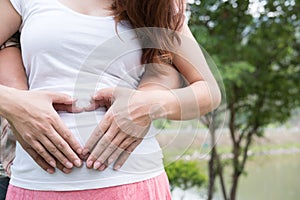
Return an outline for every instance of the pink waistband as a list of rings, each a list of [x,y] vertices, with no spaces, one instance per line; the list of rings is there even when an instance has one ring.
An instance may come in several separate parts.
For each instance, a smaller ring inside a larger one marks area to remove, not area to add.
[[[70,200],[121,200],[171,200],[171,197],[167,175],[165,173],[153,178],[139,182],[123,185],[111,187],[90,190],[72,191],[41,191],[29,190],[9,185],[6,200]]]

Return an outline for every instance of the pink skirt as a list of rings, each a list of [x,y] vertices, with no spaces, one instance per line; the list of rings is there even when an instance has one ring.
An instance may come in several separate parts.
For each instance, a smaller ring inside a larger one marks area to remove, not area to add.
[[[88,190],[70,191],[41,191],[31,190],[20,188],[9,184],[6,200],[171,200],[171,197],[168,179],[166,174],[164,173],[153,178],[139,182],[117,186],[97,189]]]

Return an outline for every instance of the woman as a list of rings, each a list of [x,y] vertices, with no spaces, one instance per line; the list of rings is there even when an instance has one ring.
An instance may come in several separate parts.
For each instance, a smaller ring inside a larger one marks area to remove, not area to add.
[[[11,27],[0,32],[3,41],[20,26],[21,20],[22,46],[23,59],[31,90],[48,90],[78,95],[81,105],[89,110],[90,106],[85,102],[86,94],[90,95],[89,84],[81,75],[86,75],[90,78],[98,78],[100,68],[102,81],[95,89],[118,86],[126,86],[132,89],[116,89],[116,93],[112,94],[111,89],[103,89],[103,93],[107,92],[117,99],[108,112],[113,116],[101,121],[90,138],[86,137],[87,133],[92,132],[96,121],[99,121],[106,111],[98,109],[94,112],[86,112],[74,115],[62,112],[60,116],[80,142],[86,146],[84,153],[91,152],[87,161],[87,167],[76,168],[68,175],[58,172],[52,175],[39,170],[21,148],[17,148],[17,155],[13,165],[11,185],[8,194],[8,199],[18,199],[25,197],[42,199],[46,197],[53,199],[59,197],[63,199],[72,198],[81,196],[85,199],[93,197],[97,199],[104,196],[108,199],[168,199],[169,194],[166,179],[163,168],[160,149],[154,137],[150,135],[141,135],[144,139],[139,142],[139,136],[127,134],[127,127],[123,128],[124,122],[135,122],[146,130],[150,120],[162,117],[173,119],[187,119],[194,118],[209,111],[217,106],[219,102],[219,95],[218,88],[201,54],[201,71],[179,56],[174,56],[163,51],[145,50],[142,55],[139,51],[130,53],[114,63],[107,69],[94,66],[86,68],[80,68],[87,56],[96,48],[97,44],[101,44],[115,33],[115,21],[125,23],[118,23],[117,28],[119,34],[130,29],[127,22],[134,28],[139,27],[154,26],[179,30],[182,19],[178,18],[181,8],[172,1],[89,1],[88,5],[80,1],[64,1],[12,0],[15,12],[6,0],[2,0],[1,19],[9,19],[0,27]],[[144,63],[158,60],[161,55],[163,61],[171,61],[191,85],[185,88],[173,91],[169,90],[148,92],[137,92],[133,89],[136,88],[144,69],[140,64],[141,55]],[[108,141],[112,141],[117,148],[129,149],[137,143],[142,142],[130,156],[122,168],[116,171],[109,168],[102,172],[87,169],[91,167],[101,170],[105,168],[103,160],[108,159],[109,163],[115,158],[115,148],[103,146]],[[138,115],[133,118],[123,118],[126,114],[119,116],[113,111],[119,111],[125,106],[117,100],[127,98],[128,93],[133,95],[133,101],[128,102],[128,108],[133,108],[132,105],[139,105],[135,108],[146,108],[138,111]],[[97,105],[102,97],[98,92],[94,99]],[[134,40],[129,43],[138,48],[140,44]],[[137,104],[146,98],[149,103]],[[108,132],[103,137],[99,132]],[[182,31],[190,34],[186,28]],[[114,3],[112,12],[109,8]],[[30,38],[35,38],[34,44]],[[197,105],[196,109],[190,104]],[[67,192],[53,192],[57,190]],[[118,120],[123,123],[118,125]],[[99,139],[94,143],[94,138]],[[128,79],[122,79],[126,75]]]
[[[28,90],[27,82],[24,76],[23,67],[19,47],[20,44],[18,40],[19,36],[15,35],[15,36],[5,43],[2,47],[0,53],[0,84],[24,90]],[[4,163],[4,168],[10,177],[10,168],[15,152],[15,139],[10,136],[11,132],[6,120],[2,117],[1,132],[0,130],[1,138],[1,162]],[[152,85],[152,89],[157,88],[157,82],[161,85],[165,85],[167,87],[178,87],[179,81],[178,73],[172,68],[169,67],[164,69],[164,74],[156,74],[156,76],[151,78],[152,83],[154,80],[156,84],[152,84],[148,81]],[[36,162],[36,163],[46,171],[53,174],[55,169],[46,162],[26,141],[20,140],[19,136],[19,142],[22,146],[30,155]],[[60,94],[48,93],[48,95],[53,95],[52,98],[55,97],[54,104],[55,109],[67,110],[72,111],[68,105],[62,104],[62,102],[67,103],[68,99],[65,95]],[[8,100],[6,96],[14,97],[16,95],[5,95],[8,93],[13,94],[14,92],[18,92],[17,90],[9,91],[9,88],[3,87],[0,86],[1,94],[0,100],[2,100],[0,106],[0,113],[5,106],[1,105],[6,105]],[[9,177],[1,178],[1,184],[3,181],[3,198],[5,200],[6,190],[8,190],[4,188],[8,186],[9,179]],[[64,166],[58,161],[56,161],[57,167],[65,173],[69,173],[71,169],[64,169]],[[28,102],[19,100],[14,104],[21,104],[26,106],[24,107],[31,106],[25,104]],[[21,114],[25,118],[30,118],[30,116],[26,116],[26,113],[22,112]],[[22,126],[35,126],[30,124],[25,124]],[[31,100],[35,98],[34,96],[31,96]],[[169,81],[170,77],[172,77],[172,81]],[[34,106],[31,110],[35,110]],[[9,98],[10,102],[14,99],[10,99]],[[145,80],[142,82],[148,82]],[[149,73],[149,70],[146,72]]]

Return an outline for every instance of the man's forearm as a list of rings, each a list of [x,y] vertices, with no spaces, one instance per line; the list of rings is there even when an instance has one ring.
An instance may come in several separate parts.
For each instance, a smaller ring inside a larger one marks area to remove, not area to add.
[[[9,48],[5,48],[0,51],[0,84],[6,86],[24,90],[28,89],[27,79],[23,65],[21,54],[19,48],[13,47],[7,47]]]
[[[8,100],[7,97],[13,92],[14,88],[8,88],[1,85],[4,85],[20,89],[27,89],[27,81],[25,73],[23,67],[21,55],[20,51],[19,36],[17,32],[16,34],[0,47],[0,85],[1,89],[0,96],[0,116],[6,116],[8,115],[7,111],[10,109],[5,106]],[[15,155],[15,147],[16,143],[11,131],[9,128],[5,128],[8,123],[6,119],[2,118],[1,125],[1,141],[1,161],[6,172],[9,177],[10,175],[10,166]]]

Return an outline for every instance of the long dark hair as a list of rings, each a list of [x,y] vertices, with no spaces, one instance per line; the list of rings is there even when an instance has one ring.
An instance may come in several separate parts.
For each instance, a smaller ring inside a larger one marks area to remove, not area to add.
[[[118,23],[124,20],[129,21],[133,28],[142,28],[151,27],[162,28],[166,31],[159,31],[159,33],[153,33],[149,34],[147,39],[149,40],[157,46],[157,45],[161,48],[151,49],[147,48],[143,50],[142,63],[151,63],[159,61],[170,63],[172,63],[172,53],[171,53],[165,49],[171,49],[175,39],[180,42],[175,32],[180,30],[183,24],[184,18],[184,0],[114,0],[112,7],[114,14],[116,22]],[[173,34],[169,35],[171,29]],[[145,37],[145,34],[141,37]]]

